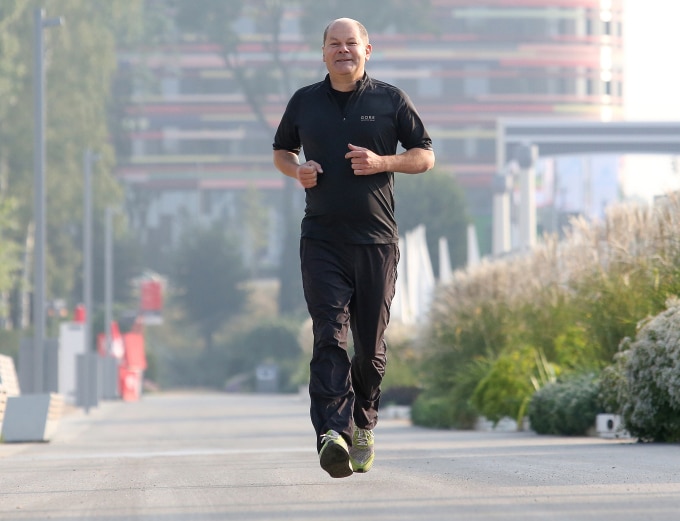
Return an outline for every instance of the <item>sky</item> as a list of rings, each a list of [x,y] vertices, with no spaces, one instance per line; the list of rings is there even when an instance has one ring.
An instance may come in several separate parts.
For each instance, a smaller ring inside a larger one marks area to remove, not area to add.
[[[625,72],[624,97],[626,108],[626,119],[631,121],[650,120],[658,121],[669,120],[680,121],[680,63],[677,58],[677,51],[680,47],[680,0],[624,0],[624,18]],[[649,200],[670,190],[680,189],[680,165],[674,174],[669,156],[633,156],[626,159],[625,184],[629,195],[637,195],[644,199]]]

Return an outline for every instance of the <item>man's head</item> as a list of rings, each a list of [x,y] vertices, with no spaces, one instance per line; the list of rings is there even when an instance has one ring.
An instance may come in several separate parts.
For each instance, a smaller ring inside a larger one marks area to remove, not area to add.
[[[347,18],[340,18],[330,23],[324,31],[323,58],[329,73],[332,82],[354,82],[362,78],[364,74],[365,63],[369,58],[372,50],[366,28],[358,21]]]

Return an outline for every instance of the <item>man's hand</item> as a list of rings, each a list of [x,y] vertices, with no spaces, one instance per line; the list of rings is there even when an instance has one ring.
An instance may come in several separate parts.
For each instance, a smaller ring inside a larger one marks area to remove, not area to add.
[[[355,175],[370,175],[385,171],[385,166],[383,158],[366,148],[360,147],[350,144],[348,144],[349,151],[345,156],[346,159],[350,159],[353,170]]]
[[[298,166],[296,172],[296,176],[303,189],[311,188],[317,185],[318,178],[318,174],[324,172],[320,165],[314,161],[306,161],[306,162]]]

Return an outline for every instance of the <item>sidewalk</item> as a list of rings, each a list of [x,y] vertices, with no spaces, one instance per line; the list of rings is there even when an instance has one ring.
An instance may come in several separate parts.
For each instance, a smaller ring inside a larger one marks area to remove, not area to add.
[[[332,480],[319,468],[312,427],[308,417],[308,403],[299,396],[172,393],[145,396],[137,403],[107,402],[87,414],[77,409],[64,417],[52,443],[0,446],[0,520],[43,520],[245,521],[369,519],[373,521],[519,520],[675,521],[680,511],[680,450],[677,445],[639,444],[624,440],[538,436],[532,433],[469,432],[415,428],[404,418],[382,419],[376,431],[376,464],[370,473]]]

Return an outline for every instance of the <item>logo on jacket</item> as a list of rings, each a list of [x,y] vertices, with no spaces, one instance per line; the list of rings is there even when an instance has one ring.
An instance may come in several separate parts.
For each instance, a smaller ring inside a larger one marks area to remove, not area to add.
[[[361,121],[374,122],[375,122],[375,116],[373,115],[363,115],[360,117]]]

